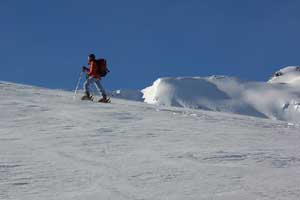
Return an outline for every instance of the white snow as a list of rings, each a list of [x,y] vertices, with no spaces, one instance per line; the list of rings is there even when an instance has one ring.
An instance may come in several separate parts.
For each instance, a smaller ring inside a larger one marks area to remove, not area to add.
[[[288,66],[276,72],[273,76],[268,82],[271,83],[275,83],[288,84],[294,86],[300,87],[300,66]]]
[[[160,78],[153,83],[153,85],[142,90],[145,102],[150,104],[172,106],[218,111],[240,114],[252,116],[283,120],[295,122],[300,122],[300,67],[288,67],[276,72],[277,76],[272,77],[268,82],[256,82],[242,81],[236,78],[223,76],[199,77],[194,77]]]
[[[142,92],[138,90],[128,89],[121,89],[119,90],[118,90],[111,92],[110,96],[115,97],[113,98],[125,99],[135,101],[143,101],[142,95],[143,96]]]
[[[10,83],[0,82],[0,200],[33,200],[37,199],[50,200],[94,200],[105,199],[186,200],[219,200],[247,200],[260,199],[280,200],[284,199],[298,200],[300,195],[300,127],[295,123],[225,113],[174,107],[150,105],[143,103],[112,98],[112,104],[103,104],[74,100],[71,92],[45,89]],[[270,89],[270,97],[287,86],[259,83],[242,83],[235,79],[211,77],[207,78],[160,79],[160,84],[164,84],[164,91],[182,97],[181,95],[194,95],[188,91],[177,91],[177,83],[182,89],[198,83],[201,90],[195,92],[199,103],[209,109],[222,108],[221,103],[234,104],[245,103],[252,112],[262,112],[256,104],[240,101],[234,102],[232,97],[252,100]],[[205,96],[209,99],[216,98],[212,105],[200,99]],[[174,101],[168,97],[164,102],[183,104],[183,101]],[[259,97],[266,102],[272,101],[263,96]],[[246,97],[241,96],[242,91],[246,91]],[[270,107],[261,106],[269,111]],[[223,92],[228,86],[228,91]],[[160,102],[161,98],[154,101]],[[161,90],[160,86],[155,88]]]

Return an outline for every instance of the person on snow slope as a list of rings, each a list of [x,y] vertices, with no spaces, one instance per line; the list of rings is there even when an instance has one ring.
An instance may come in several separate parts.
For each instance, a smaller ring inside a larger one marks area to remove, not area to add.
[[[101,102],[109,102],[109,97],[108,99],[107,94],[101,83],[101,78],[106,75],[107,72],[109,72],[106,66],[106,60],[104,59],[96,59],[95,55],[94,54],[90,54],[88,57],[88,60],[89,68],[83,66],[83,71],[87,73],[88,77],[84,84],[84,89],[85,95],[80,99],[85,100],[92,100],[92,98],[90,90],[90,87],[94,82],[99,92],[100,91],[102,95],[102,98],[98,101]]]

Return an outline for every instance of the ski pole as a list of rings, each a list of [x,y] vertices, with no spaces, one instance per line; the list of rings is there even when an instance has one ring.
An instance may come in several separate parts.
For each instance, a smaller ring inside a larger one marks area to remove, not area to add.
[[[76,97],[79,86],[82,78],[83,72],[82,70],[79,77],[79,78],[77,82],[76,88],[75,91],[74,97]]]

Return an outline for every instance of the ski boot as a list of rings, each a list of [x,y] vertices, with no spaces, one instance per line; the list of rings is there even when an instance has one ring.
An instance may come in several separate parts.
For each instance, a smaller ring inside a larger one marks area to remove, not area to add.
[[[92,101],[93,99],[89,92],[85,92],[85,95],[81,97],[81,100],[88,100]]]
[[[104,103],[110,103],[111,102],[109,97],[106,96],[106,95],[102,95],[104,96],[97,102]]]

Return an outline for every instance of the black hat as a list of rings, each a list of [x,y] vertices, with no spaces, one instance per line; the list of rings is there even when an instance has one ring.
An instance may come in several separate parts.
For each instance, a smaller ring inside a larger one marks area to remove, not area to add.
[[[95,59],[95,54],[89,54],[89,56],[88,57],[92,59]]]

